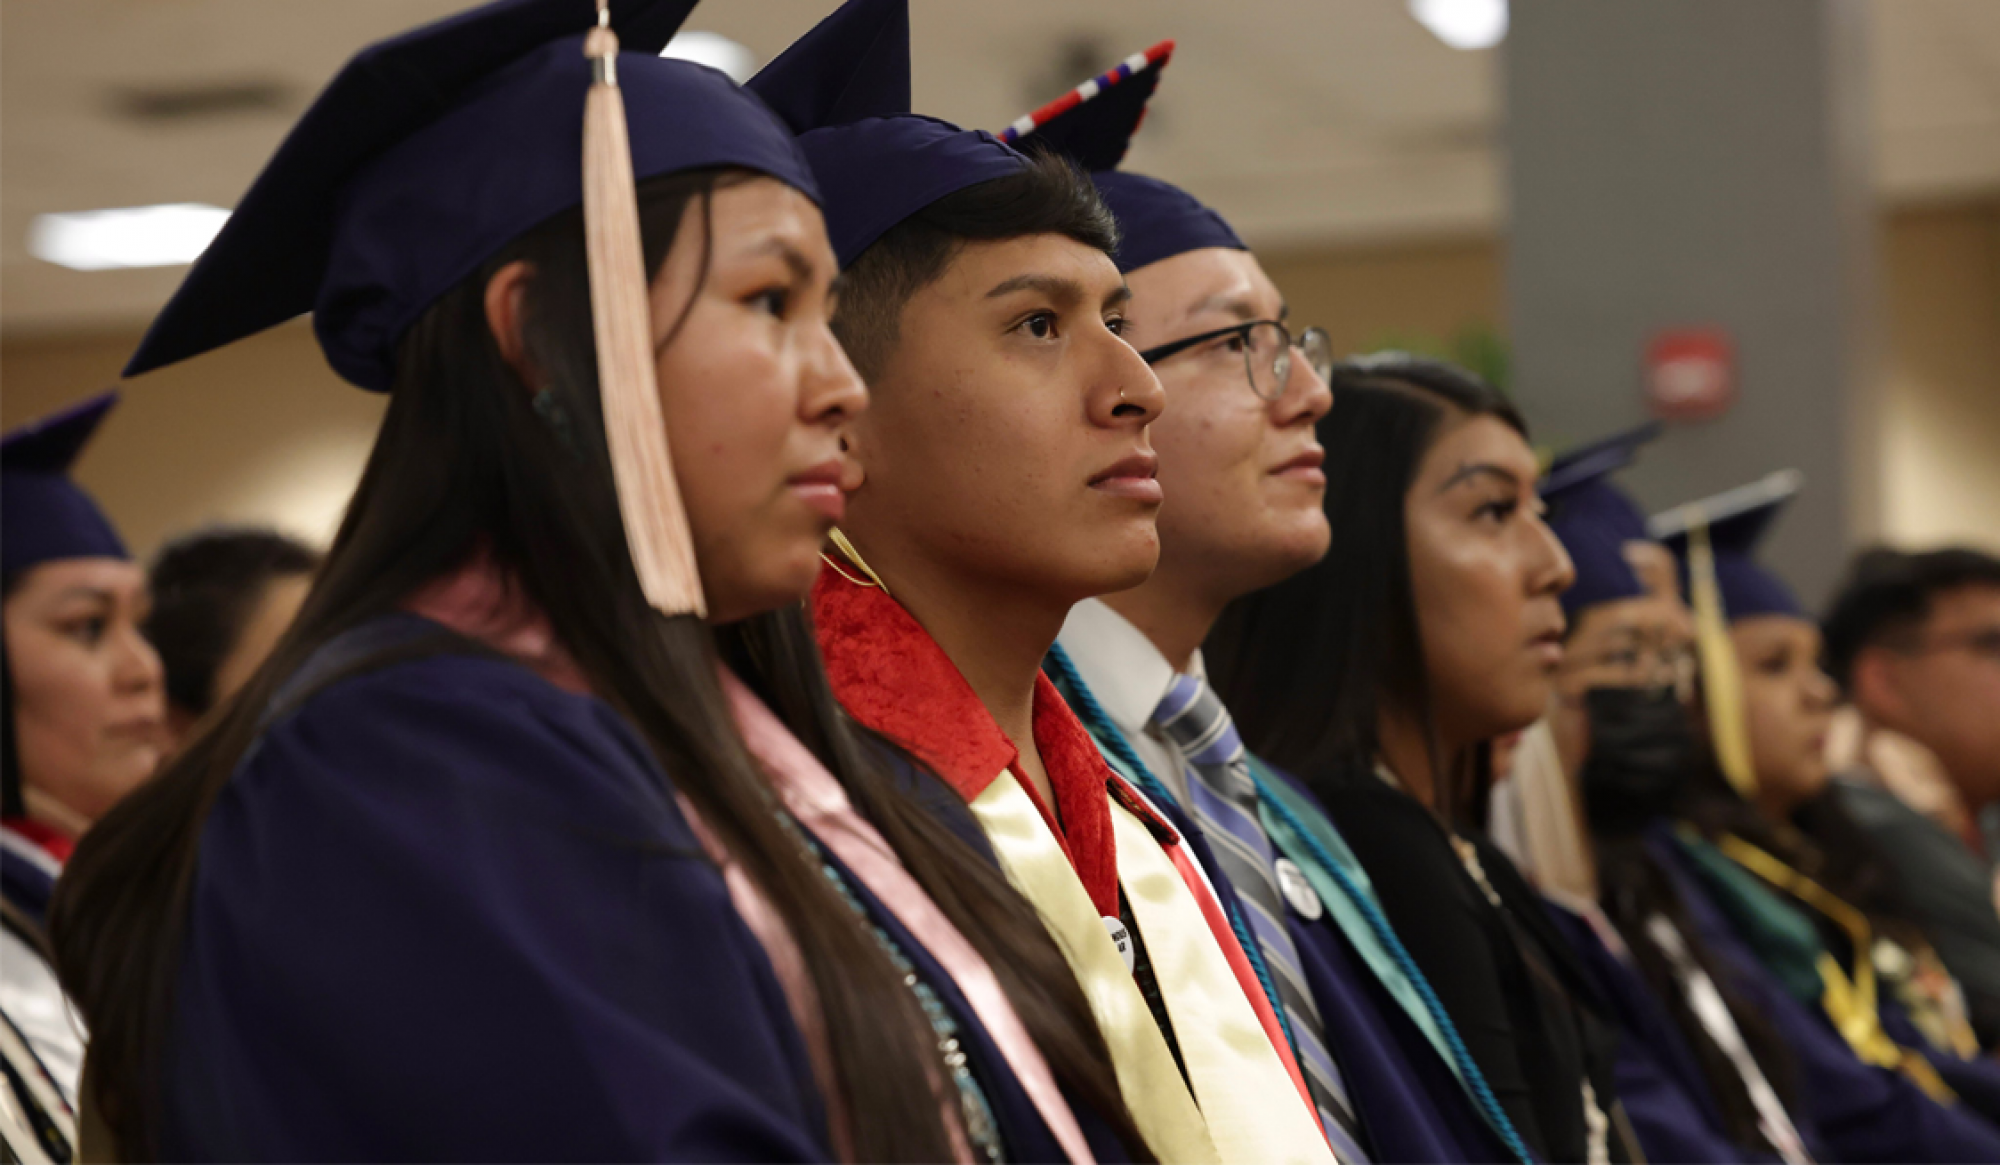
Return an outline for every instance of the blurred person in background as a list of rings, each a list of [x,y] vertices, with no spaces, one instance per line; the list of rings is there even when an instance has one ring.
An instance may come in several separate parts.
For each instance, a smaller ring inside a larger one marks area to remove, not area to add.
[[[156,553],[147,572],[152,602],[143,630],[160,654],[164,666],[169,722],[176,744],[184,743],[188,733],[203,716],[238,690],[256,670],[297,615],[321,562],[321,555],[307,545],[268,529],[213,527],[175,538]]]
[[[0,747],[0,896],[35,921],[42,919],[56,875],[85,830],[157,768],[166,747],[166,699],[159,656],[141,632],[148,607],[145,576],[96,502],[68,477],[68,469],[117,398],[106,394],[0,437],[0,581],[8,705],[12,709]]]
[[[115,804],[152,775],[164,751],[165,712],[161,662],[139,629],[147,608],[146,578],[97,504],[67,476],[69,468],[117,398],[108,393],[7,434],[0,444],[0,592],[4,592],[4,638],[0,640],[0,685],[4,685],[4,817],[0,823],[0,1054],[8,1069],[0,1131],[16,1159],[66,1159],[73,1154],[83,1034],[67,1006],[45,954],[43,923],[55,882],[78,839]]]
[[[1229,606],[1203,648],[1209,676],[1253,753],[1296,775],[1320,802],[1367,872],[1389,920],[1447,1011],[1500,1105],[1538,1160],[1640,1160],[1613,1078],[1614,1029],[1590,983],[1534,891],[1481,832],[1490,777],[1488,741],[1531,724],[1544,713],[1562,654],[1563,616],[1558,596],[1573,580],[1569,558],[1542,520],[1535,490],[1539,469],[1518,414],[1497,391],[1462,370],[1437,362],[1389,354],[1337,365],[1331,382],[1338,404],[1316,429],[1326,452],[1326,509],[1336,550],[1314,566]]]
[[[1961,994],[1903,897],[1899,879],[1827,787],[1826,736],[1837,691],[1821,668],[1819,632],[1784,582],[1755,561],[1755,547],[1800,482],[1790,471],[1655,517],[1648,528],[1675,552],[1694,615],[1703,700],[1700,711],[1710,762],[1700,767],[1685,810],[1689,828],[1672,836],[1670,860],[1710,907],[1704,935],[1715,949],[1747,950],[1798,1002],[1817,1008],[1862,1061],[1903,1075],[1954,1115],[1984,1114],[1978,1131],[2000,1153],[2000,1131],[1987,1122],[2000,1115],[2000,1068],[1980,1057]]]
[[[1844,807],[1899,874],[1905,899],[1921,921],[1948,969],[1964,988],[1975,1031],[1986,1049],[2000,1048],[2000,915],[1993,902],[1994,862],[1978,831],[1979,817],[2000,798],[2000,559],[1967,547],[1916,553],[1877,548],[1857,556],[1822,622],[1827,665],[1849,701],[1853,760],[1834,779]],[[1913,780],[1942,778],[1945,807],[1959,809],[1957,820],[1911,803]]]
[[[1577,582],[1562,595],[1569,628],[1549,715],[1522,747],[1495,804],[1516,806],[1510,847],[1552,903],[1551,911],[1621,1023],[1617,1081],[1648,1159],[1668,1161],[1781,1160],[1795,1165],[1821,1153],[1809,1122],[1798,1122],[1791,1056],[1767,1020],[1720,969],[1646,845],[1649,832],[1669,822],[1700,755],[1690,711],[1693,627],[1679,596],[1672,555],[1647,537],[1645,515],[1609,478],[1659,432],[1650,424],[1557,456],[1539,487],[1550,523],[1574,562]]]
[[[1221,215],[1169,182],[1116,169],[1174,50],[1170,40],[1134,56],[1082,89],[1015,123],[1001,135],[1028,150],[1054,149],[1086,169],[1121,226],[1117,260],[1134,293],[1125,335],[1151,364],[1173,406],[1148,426],[1167,497],[1159,519],[1161,562],[1142,586],[1072,606],[1045,668],[1113,764],[1157,799],[1193,813],[1241,899],[1237,929],[1247,952],[1260,959],[1329,1137],[1342,1161],[1507,1161],[1524,1148],[1502,1112],[1474,1086],[1479,1067],[1449,1050],[1449,1015],[1424,1003],[1415,968],[1396,957],[1395,939],[1337,831],[1308,793],[1246,753],[1206,680],[1199,646],[1228,603],[1311,565],[1328,551],[1322,458],[1314,427],[1334,403],[1326,382],[1331,356],[1324,333],[1310,328],[1294,339],[1280,291]]]

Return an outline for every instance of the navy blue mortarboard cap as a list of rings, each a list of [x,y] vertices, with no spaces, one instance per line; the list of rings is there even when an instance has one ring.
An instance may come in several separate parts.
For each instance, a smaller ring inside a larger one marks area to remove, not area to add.
[[[1805,618],[1804,608],[1784,581],[1755,561],[1754,552],[1782,508],[1800,489],[1804,476],[1795,470],[1783,470],[1745,486],[1655,515],[1649,522],[1650,533],[1675,553],[1685,582],[1689,568],[1689,534],[1694,525],[1706,521],[1712,546],[1717,586],[1727,620],[1774,614]]]
[[[132,376],[212,350],[310,311],[327,360],[343,377],[366,389],[390,388],[396,345],[430,304],[529,228],[581,203],[584,100],[593,75],[582,44],[596,14],[589,0],[500,0],[366,48],[346,65],[297,124],[153,325],[125,371]],[[738,167],[770,175],[817,198],[810,172],[780,121],[716,70],[657,56],[693,8],[696,0],[612,0],[612,25],[624,47],[617,64],[636,180],[707,167]]]
[[[120,537],[94,501],[69,478],[69,469],[106,414],[118,403],[118,393],[108,392],[0,436],[0,575],[9,578],[44,562],[76,558],[106,557],[123,559],[130,557]]]
[[[831,241],[841,266],[847,267],[885,233],[934,202],[973,185],[1012,174],[1026,164],[1022,155],[985,131],[967,131],[942,120],[911,114],[908,0],[848,0],[746,83],[791,126],[818,182]]]
[[[1650,423],[1559,454],[1537,488],[1549,508],[1547,522],[1575,563],[1575,582],[1560,598],[1569,616],[1604,603],[1639,597],[1646,589],[1624,556],[1624,547],[1627,542],[1650,540],[1645,515],[1629,496],[1608,480],[1610,475],[1635,460],[1639,447],[1658,437],[1661,428],[1657,423]]]
[[[1117,170],[1175,47],[1169,40],[1127,60],[1009,126],[1000,136],[1011,143],[1037,142],[1068,157],[1090,172],[1100,194],[1119,223],[1121,240],[1116,260],[1121,271],[1126,273],[1187,251],[1212,247],[1248,250],[1221,215],[1182,189],[1158,179]]]

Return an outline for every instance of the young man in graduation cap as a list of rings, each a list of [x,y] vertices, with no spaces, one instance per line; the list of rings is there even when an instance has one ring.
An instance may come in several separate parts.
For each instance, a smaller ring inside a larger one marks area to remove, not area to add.
[[[1293,335],[1282,295],[1225,219],[1186,192],[1158,179],[1117,169],[1175,46],[1164,41],[1011,125],[1000,135],[1028,150],[1060,153],[1085,168],[1121,226],[1117,263],[1134,291],[1126,334],[1159,378],[1171,405],[1150,427],[1168,503],[1159,515],[1160,565],[1140,586],[1075,605],[1048,660],[1049,670],[1105,751],[1159,798],[1189,812],[1205,833],[1240,899],[1239,934],[1261,962],[1325,1130],[1343,1159],[1446,1161],[1513,1159],[1507,1116],[1479,1100],[1478,1068],[1452,1052],[1449,1016],[1425,1007],[1420,971],[1394,956],[1400,945],[1347,852],[1338,832],[1311,798],[1266,769],[1261,784],[1224,707],[1204,679],[1200,646],[1225,605],[1311,565],[1327,552],[1331,536],[1322,503],[1326,482],[1314,426],[1332,406],[1328,337],[1315,327]]]
[[[991,850],[1055,932],[1093,1004],[1139,1129],[1163,1160],[1325,1161],[1332,1157],[1278,1017],[1229,923],[1234,898],[1198,831],[1115,776],[1039,666],[1074,602],[1143,582],[1159,555],[1154,521],[1162,499],[1146,428],[1162,409],[1161,386],[1121,335],[1131,295],[1110,256],[1116,229],[1087,178],[1060,158],[1030,159],[991,136],[911,114],[906,0],[851,0],[749,83],[796,130],[819,184],[844,281],[834,325],[872,392],[873,408],[845,431],[863,474],[813,598],[816,627],[836,692],[855,718],[938,775],[956,794],[947,814]]]

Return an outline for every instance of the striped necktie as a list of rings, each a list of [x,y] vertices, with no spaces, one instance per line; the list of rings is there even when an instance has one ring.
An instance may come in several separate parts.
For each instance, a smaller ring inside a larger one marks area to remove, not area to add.
[[[1153,722],[1180,747],[1186,760],[1190,806],[1224,873],[1233,884],[1274,981],[1295,1052],[1335,1153],[1342,1162],[1368,1161],[1360,1145],[1359,1128],[1339,1069],[1325,1046],[1322,1021],[1306,984],[1299,955],[1284,925],[1284,903],[1275,876],[1275,854],[1258,816],[1257,795],[1243,745],[1226,710],[1214,692],[1197,676],[1179,675],[1153,714]]]

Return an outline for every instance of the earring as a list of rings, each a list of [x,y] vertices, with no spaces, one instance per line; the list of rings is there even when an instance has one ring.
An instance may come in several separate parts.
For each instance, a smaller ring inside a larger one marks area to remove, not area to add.
[[[823,552],[819,555],[825,563],[839,575],[854,585],[881,589],[887,596],[890,592],[879,576],[872,570],[840,529],[836,527],[829,531],[828,539],[839,552],[845,558],[866,577],[857,578],[842,567],[835,558]]]
[[[549,427],[561,445],[570,453],[578,451],[567,410],[561,404],[552,388],[545,387],[536,392],[531,399],[531,408]]]

